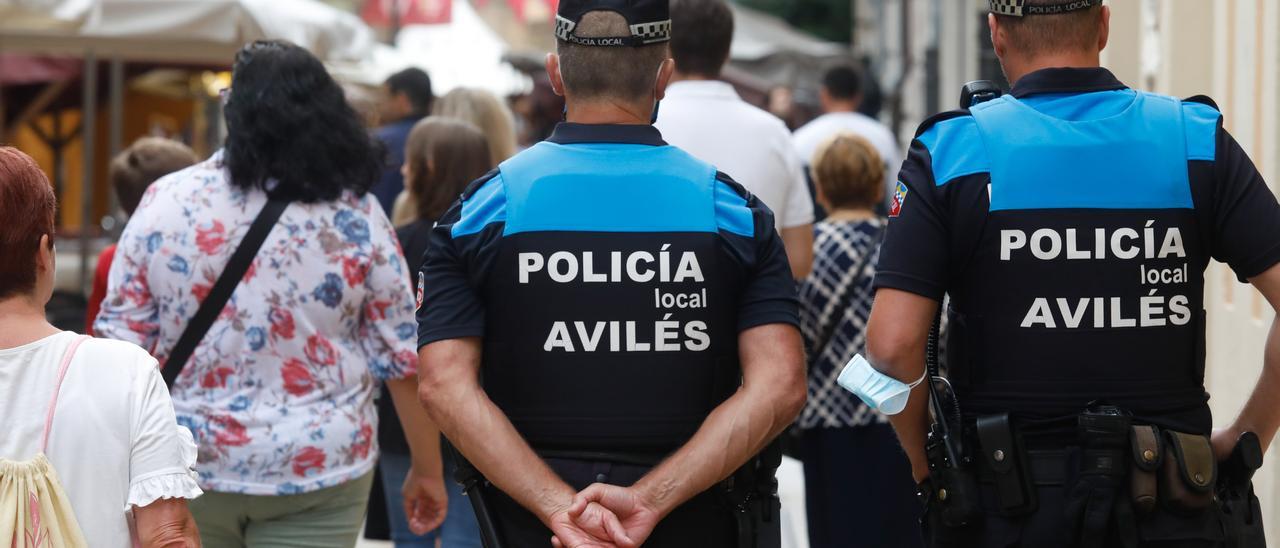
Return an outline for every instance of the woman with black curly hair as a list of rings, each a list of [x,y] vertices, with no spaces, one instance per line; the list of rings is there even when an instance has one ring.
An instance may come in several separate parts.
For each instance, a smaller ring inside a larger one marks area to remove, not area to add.
[[[225,149],[206,161],[157,181],[147,192],[123,234],[111,272],[107,297],[94,328],[100,335],[134,342],[150,350],[163,363],[268,198],[290,202],[236,289],[171,388],[179,422],[193,430],[199,447],[198,471],[206,496],[191,506],[205,545],[221,547],[267,545],[352,546],[362,522],[376,456],[377,415],[373,402],[376,379],[384,379],[403,421],[413,458],[404,491],[412,527],[425,533],[442,521],[446,501],[436,432],[416,400],[414,301],[406,267],[391,226],[378,202],[368,192],[381,169],[380,152],[319,60],[301,48],[283,41],[249,43],[237,54],[225,107],[228,135]]]

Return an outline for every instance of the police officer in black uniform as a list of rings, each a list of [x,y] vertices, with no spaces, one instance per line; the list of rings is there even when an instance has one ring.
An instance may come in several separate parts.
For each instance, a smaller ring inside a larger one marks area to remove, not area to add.
[[[776,538],[777,509],[772,464],[755,457],[799,412],[806,394],[794,283],[770,210],[718,170],[665,143],[651,122],[673,69],[666,49],[671,30],[666,0],[561,0],[557,20],[558,54],[548,55],[547,67],[554,89],[566,97],[567,115],[548,140],[525,151],[474,183],[435,227],[420,275],[420,371],[422,400],[447,437],[485,478],[472,492],[482,497],[503,546],[549,546],[553,537],[563,546],[684,546],[705,548],[755,546],[755,535]]]
[[[933,117],[920,127],[900,174],[876,282],[878,290],[869,328],[869,354],[875,369],[905,383],[921,377],[929,331],[944,295],[949,295],[948,384],[935,380],[915,388],[906,411],[892,418],[927,503],[926,531],[936,546],[1219,546],[1229,534],[1214,494],[1218,460],[1226,459],[1243,432],[1255,432],[1265,450],[1276,430],[1280,414],[1265,398],[1280,391],[1280,339],[1273,324],[1265,355],[1265,371],[1253,396],[1230,427],[1214,432],[1203,384],[1205,359],[1204,271],[1211,258],[1227,263],[1241,280],[1250,282],[1276,307],[1280,299],[1280,206],[1246,154],[1224,128],[1217,106],[1205,96],[1184,100],[1131,90],[1098,64],[1109,30],[1109,10],[1100,0],[991,0],[991,38],[1013,89],[1008,94]],[[939,401],[930,420],[930,384]],[[951,445],[940,426],[950,422]]]

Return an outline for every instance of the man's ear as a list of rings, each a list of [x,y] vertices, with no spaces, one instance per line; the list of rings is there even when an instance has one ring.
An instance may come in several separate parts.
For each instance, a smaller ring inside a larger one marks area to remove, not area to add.
[[[673,59],[668,58],[660,65],[656,81],[654,93],[655,99],[659,101],[663,99],[673,74],[675,64]]]
[[[990,37],[994,51],[998,57],[1003,57],[1005,53],[1004,37],[996,15],[988,13],[988,24],[990,31]]]
[[[1104,50],[1108,42],[1109,36],[1109,29],[1110,11],[1109,6],[1103,4],[1101,12],[1101,19],[1100,23],[1101,27],[1099,32],[1098,49],[1100,51]]]
[[[563,80],[560,70],[560,66],[558,54],[554,53],[548,53],[545,60],[545,65],[552,89],[555,94],[562,97],[565,96]]]

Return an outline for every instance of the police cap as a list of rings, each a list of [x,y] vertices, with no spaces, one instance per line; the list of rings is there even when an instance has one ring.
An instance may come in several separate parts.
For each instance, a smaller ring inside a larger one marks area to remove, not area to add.
[[[1104,0],[1063,0],[1052,3],[1037,3],[1033,5],[1027,5],[1027,0],[989,0],[990,10],[992,14],[1016,17],[1021,17],[1029,15],[1043,15],[1062,14],[1091,8],[1102,3]]]
[[[555,33],[558,39],[575,44],[589,46],[640,46],[669,41],[671,36],[671,25],[668,0],[560,0],[556,21]],[[584,15],[590,11],[614,11],[623,16],[629,24],[631,35],[611,37],[581,37],[576,35],[574,31]]]

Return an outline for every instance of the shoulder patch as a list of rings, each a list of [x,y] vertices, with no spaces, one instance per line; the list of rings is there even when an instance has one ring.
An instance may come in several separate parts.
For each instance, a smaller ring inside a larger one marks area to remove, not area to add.
[[[900,216],[903,206],[909,191],[908,187],[902,182],[898,181],[895,186],[893,195],[888,215],[892,219]]]

